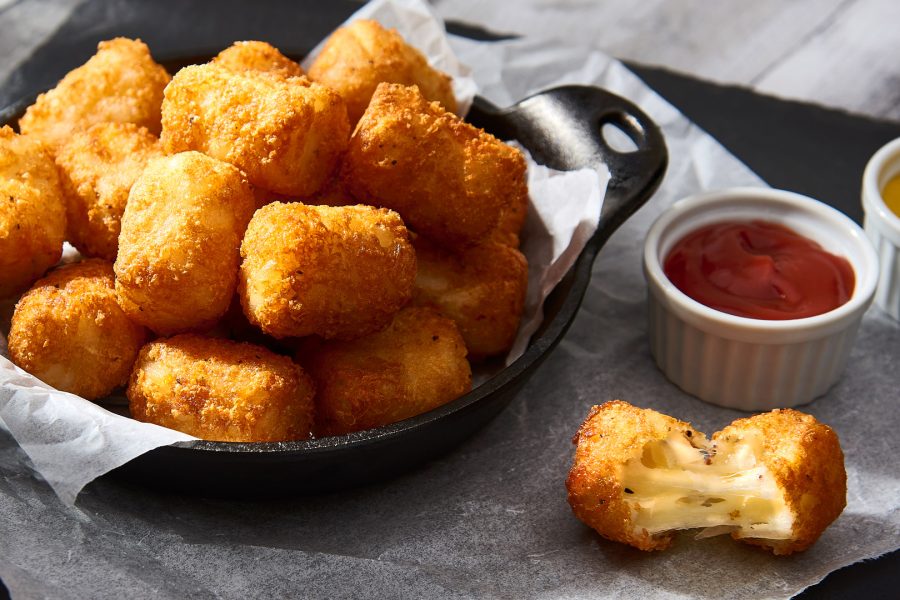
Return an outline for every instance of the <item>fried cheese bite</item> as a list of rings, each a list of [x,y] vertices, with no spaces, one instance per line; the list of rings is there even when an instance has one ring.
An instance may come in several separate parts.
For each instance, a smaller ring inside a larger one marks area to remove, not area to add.
[[[366,203],[396,210],[411,229],[448,248],[461,248],[483,239],[498,224],[501,213],[527,192],[525,177],[526,164],[521,152],[442,109],[438,103],[429,103],[416,88],[392,84],[380,84],[352,137],[342,165],[342,174],[353,196]]]
[[[415,254],[403,222],[395,212],[366,206],[333,207],[274,202],[258,210],[251,220],[242,243],[239,291],[244,311],[250,321],[275,338],[317,335],[327,338],[351,339],[379,330],[388,324],[395,313],[411,299],[416,270]]]
[[[144,328],[131,321],[117,304],[112,263],[98,259],[89,259],[82,262],[59,267],[37,282],[17,303],[9,335],[9,351],[12,362],[55,388],[76,394],[90,400],[108,395],[113,389],[126,383],[132,367],[146,336]]]
[[[206,440],[240,442],[271,442],[307,439],[312,429],[314,385],[310,377],[288,357],[278,355],[260,346],[191,334],[183,334],[149,343],[142,348],[130,378],[127,393],[132,418],[177,430]]]
[[[56,166],[50,153],[40,141],[32,136],[17,135],[8,125],[0,128],[0,297],[10,296],[27,288],[60,260],[66,231],[66,211]]]
[[[132,187],[122,219],[118,253],[115,263],[116,289],[120,305],[131,318],[161,335],[206,328],[212,325],[226,312],[235,290],[239,261],[239,247],[247,224],[255,208],[255,195],[241,172],[233,166],[196,152],[186,152],[151,161]]]
[[[352,341],[327,341],[301,354],[300,360],[316,383],[316,435],[337,435],[381,426],[420,414],[442,405],[471,390],[471,372],[463,339],[452,321],[428,307],[407,307],[399,312],[388,327],[381,331]]]
[[[83,255],[97,257],[112,261],[116,258],[121,222],[131,187],[151,159],[164,156],[158,138],[145,128],[129,123],[100,123],[75,134],[58,148],[56,158],[67,207],[68,239]]]
[[[502,210],[496,227],[487,235],[490,240],[518,249],[520,245],[520,234],[528,214],[529,198],[526,188],[512,198],[512,202]]]
[[[516,249],[494,241],[483,242],[457,253],[453,253],[431,243],[419,235],[414,241],[417,258],[417,271],[414,298],[415,304],[433,306],[456,323],[465,341],[470,359],[474,360],[506,353],[513,344],[522,315],[527,288],[528,266],[525,257]]]
[[[308,196],[316,192],[332,174],[347,144],[350,131],[344,102],[336,92],[301,77],[262,77],[251,72],[234,72],[215,63],[187,67],[179,71],[165,91],[162,113],[163,126],[161,140],[167,154],[195,150],[240,167],[254,185],[269,191],[292,196]]]
[[[305,75],[300,65],[283,55],[277,48],[263,41],[238,41],[218,54],[211,62],[230,71],[241,73],[245,72],[266,73],[283,77],[297,77]]]
[[[378,84],[383,82],[417,86],[428,101],[438,101],[448,112],[456,112],[457,106],[450,76],[431,67],[422,53],[407,43],[395,29],[388,30],[374,20],[359,20],[337,30],[328,38],[324,47],[310,67],[309,78],[337,91],[345,100],[351,124],[355,124],[365,111]]]
[[[572,442],[577,445],[574,462],[567,480],[568,500],[576,516],[606,538],[649,551],[665,549],[672,543],[675,530],[701,528],[712,534],[729,532],[734,539],[765,548],[779,556],[807,549],[840,514],[846,504],[846,477],[842,451],[835,432],[809,415],[788,408],[737,420],[709,439],[686,423],[648,409],[640,409],[620,400],[593,407]]]
[[[165,69],[154,61],[147,46],[139,40],[116,38],[99,43],[97,53],[83,65],[70,72],[51,90],[38,96],[36,102],[28,108],[19,121],[20,132],[37,136],[54,148],[66,141],[75,132],[101,122],[133,123],[145,127],[156,136],[160,133],[163,92],[170,79]]]

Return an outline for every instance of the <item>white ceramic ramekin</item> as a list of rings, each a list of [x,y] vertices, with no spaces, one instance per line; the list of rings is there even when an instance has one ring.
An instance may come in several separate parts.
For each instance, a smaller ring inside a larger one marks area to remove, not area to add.
[[[691,196],[678,202],[656,220],[649,232],[644,246],[644,272],[648,284],[649,332],[652,355],[667,377],[685,391],[715,405],[750,411],[758,411],[804,404],[823,394],[837,381],[847,361],[862,315],[871,303],[877,283],[878,264],[874,249],[862,229],[840,212],[820,202],[795,193],[764,188],[734,188]],[[680,291],[665,275],[661,265],[673,245],[689,232],[714,222],[754,220],[775,221],[814,241],[833,254],[847,258],[856,274],[853,294],[847,303],[831,311],[813,317],[789,320],[762,320],[735,316],[705,306]]]
[[[865,214],[864,227],[879,257],[880,269],[879,282],[874,303],[895,319],[900,320],[900,218],[885,205],[881,192],[888,181],[895,176],[900,175],[900,137],[881,148],[869,161],[864,172],[862,186],[862,203]]]

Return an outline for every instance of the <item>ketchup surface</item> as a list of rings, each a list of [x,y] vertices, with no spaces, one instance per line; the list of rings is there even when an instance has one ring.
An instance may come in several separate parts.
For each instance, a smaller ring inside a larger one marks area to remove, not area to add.
[[[664,261],[664,272],[677,288],[693,299],[711,308],[738,316],[771,320],[797,319],[825,313],[847,302],[854,289],[855,277],[852,267],[846,259],[828,253],[818,244],[779,224],[763,221],[717,223],[697,229],[677,242]]]

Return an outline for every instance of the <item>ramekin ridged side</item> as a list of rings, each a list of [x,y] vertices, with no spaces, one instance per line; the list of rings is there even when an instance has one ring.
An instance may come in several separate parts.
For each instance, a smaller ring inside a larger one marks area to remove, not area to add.
[[[890,179],[900,174],[900,137],[883,147],[872,156],[864,171],[862,189],[862,203],[865,214],[864,228],[878,254],[880,266],[879,281],[874,303],[896,320],[900,320],[900,218],[887,207],[881,195],[881,190]]]
[[[794,193],[762,188],[735,188],[693,196],[676,203],[652,225],[644,247],[644,271],[648,286],[648,329],[651,353],[663,373],[684,391],[712,404],[747,411],[762,411],[805,404],[826,393],[839,379],[847,363],[864,312],[871,303],[877,281],[877,257],[865,233],[846,216],[817,201]],[[825,249],[849,259],[857,281],[849,302],[827,313],[803,319],[775,321],[738,317],[704,306],[677,289],[662,271],[662,262],[675,242],[688,232],[713,222],[756,219],[776,220],[819,242]]]

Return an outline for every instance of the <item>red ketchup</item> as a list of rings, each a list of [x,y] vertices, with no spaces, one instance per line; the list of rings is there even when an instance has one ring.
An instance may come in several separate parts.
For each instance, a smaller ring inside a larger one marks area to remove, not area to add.
[[[762,221],[724,222],[705,226],[685,236],[672,248],[664,262],[664,272],[677,288],[693,299],[713,309],[739,316],[758,319],[781,320],[810,317],[827,312],[847,302],[853,292],[855,281],[853,269],[846,259],[826,252],[820,245],[779,224]]]

